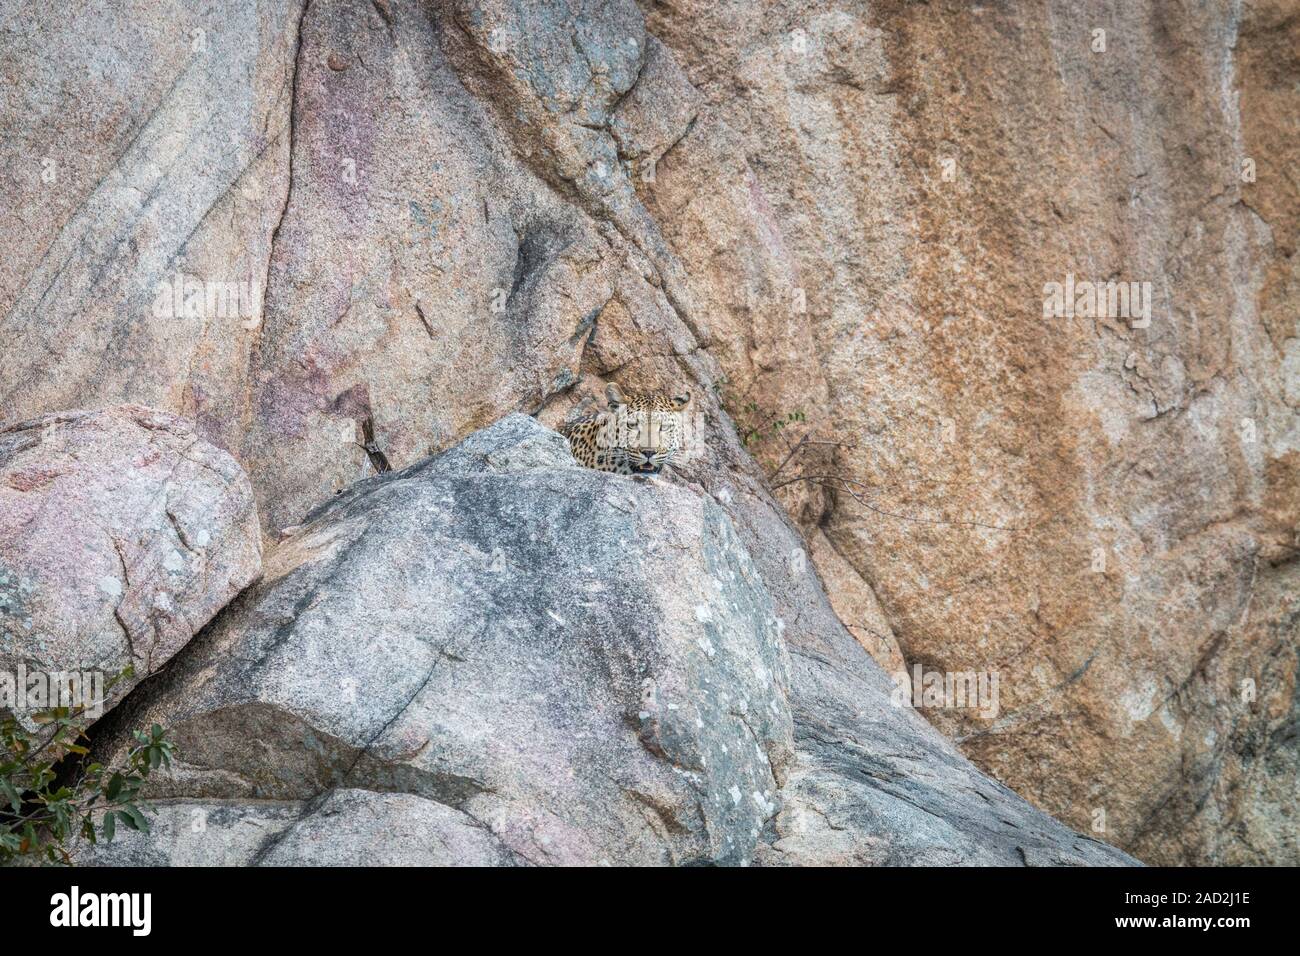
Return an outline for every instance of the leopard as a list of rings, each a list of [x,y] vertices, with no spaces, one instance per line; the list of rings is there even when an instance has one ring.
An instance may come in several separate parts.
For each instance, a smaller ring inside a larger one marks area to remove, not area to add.
[[[684,452],[684,413],[691,400],[691,392],[685,391],[670,395],[662,393],[626,394],[613,382],[605,389],[609,411],[590,414],[561,426],[560,433],[567,438],[573,457],[584,467],[625,476],[658,476],[665,466],[679,463]]]

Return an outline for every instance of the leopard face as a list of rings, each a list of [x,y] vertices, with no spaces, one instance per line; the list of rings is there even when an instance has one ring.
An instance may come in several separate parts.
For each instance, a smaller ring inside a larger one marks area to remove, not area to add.
[[[645,395],[625,394],[612,382],[606,389],[609,411],[585,417],[563,427],[561,431],[568,439],[571,451],[577,461],[586,467],[624,475],[655,475],[678,459],[684,448],[684,413],[690,402],[690,392],[670,396],[658,393]]]

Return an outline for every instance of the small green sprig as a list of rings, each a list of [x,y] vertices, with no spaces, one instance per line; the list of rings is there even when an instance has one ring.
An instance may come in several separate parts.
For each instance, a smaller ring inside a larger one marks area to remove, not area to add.
[[[76,767],[74,781],[58,784],[60,764],[67,756],[88,757],[84,706],[51,708],[32,715],[40,730],[31,733],[11,714],[0,715],[0,866],[26,860],[42,863],[71,864],[67,843],[78,834],[92,844],[112,841],[119,825],[147,833],[150,824],[137,803],[142,785],[152,771],[170,767],[175,751],[163,728],[156,723],[147,731],[133,731],[134,743],[121,766],[109,767],[93,762]],[[109,687],[132,672],[130,668],[105,682]],[[97,830],[94,816],[102,813]]]

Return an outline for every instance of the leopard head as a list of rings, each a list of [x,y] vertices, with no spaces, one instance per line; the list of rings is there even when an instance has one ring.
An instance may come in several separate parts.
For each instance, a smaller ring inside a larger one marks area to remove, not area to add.
[[[689,390],[672,395],[657,393],[640,395],[622,392],[616,384],[609,383],[606,393],[610,415],[607,420],[609,447],[621,456],[629,474],[657,475],[666,464],[672,464],[683,450],[685,439],[684,414],[692,399]]]

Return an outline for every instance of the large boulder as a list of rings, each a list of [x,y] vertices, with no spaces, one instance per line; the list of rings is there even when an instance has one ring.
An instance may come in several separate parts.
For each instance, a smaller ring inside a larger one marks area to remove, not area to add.
[[[838,640],[851,673],[836,678],[830,657],[794,663],[804,692],[791,693],[791,661],[775,601],[734,524],[711,498],[686,484],[614,476],[577,467],[563,439],[527,416],[514,415],[406,471],[363,481],[319,508],[268,557],[266,574],[162,672],[107,717],[98,730],[99,757],[120,755],[134,726],[156,722],[171,729],[182,755],[172,771],[149,780],[159,826],[80,853],[87,863],[409,863],[652,864],[782,862],[1122,862],[1123,854],[1074,835],[981,775],[910,709],[891,705],[885,676],[841,627]]]
[[[162,666],[261,571],[261,536],[250,482],[237,462],[172,415],[125,404],[98,412],[82,411],[53,414],[0,429],[0,671],[101,672],[101,680],[133,666],[135,678],[118,682],[109,693],[108,704]]]
[[[666,484],[639,484],[576,468],[562,437],[519,415],[392,479],[367,482],[325,505],[270,556],[265,577],[159,680],[140,719],[171,727],[183,756],[176,775],[154,794],[189,798],[309,801],[337,787],[403,792],[447,805],[464,826],[487,827],[507,854],[538,863],[742,862],[751,858],[760,832],[776,810],[775,795],[792,752],[786,658],[770,598],[725,515],[710,500]],[[314,862],[316,843],[305,838],[280,844],[276,860]]]

